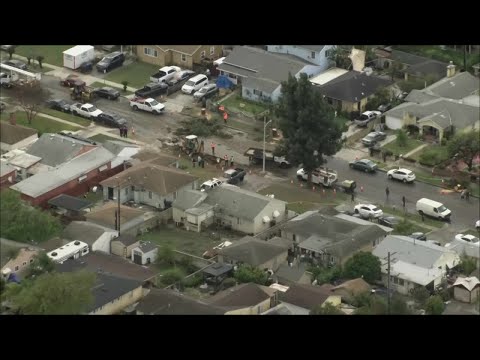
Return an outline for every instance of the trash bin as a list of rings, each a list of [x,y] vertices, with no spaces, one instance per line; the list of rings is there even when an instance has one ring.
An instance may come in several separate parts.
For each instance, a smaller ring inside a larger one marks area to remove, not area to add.
[[[272,128],[272,137],[276,138],[277,136],[278,138],[278,132],[276,128]]]

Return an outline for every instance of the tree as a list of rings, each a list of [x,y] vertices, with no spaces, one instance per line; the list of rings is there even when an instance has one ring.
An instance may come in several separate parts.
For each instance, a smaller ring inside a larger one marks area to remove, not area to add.
[[[347,260],[344,267],[344,276],[351,279],[362,277],[366,281],[370,283],[374,282],[376,280],[380,279],[381,275],[381,263],[379,258],[372,254],[367,252],[357,252],[354,256]]]
[[[428,299],[430,295],[430,294],[426,288],[422,286],[418,286],[420,287],[417,287],[413,290],[412,295],[414,299],[420,306],[421,307],[423,307],[425,303]]]
[[[461,262],[459,266],[459,270],[465,275],[469,276],[476,268],[476,261],[472,258],[465,255],[463,255],[461,259]]]
[[[393,295],[391,299],[390,310],[390,314],[395,315],[407,315],[411,314],[411,312],[407,305],[407,303],[399,296],[395,294],[396,295]]]
[[[167,286],[170,285],[174,284],[180,281],[185,277],[185,273],[179,268],[173,268],[164,272],[160,279],[162,284]]]
[[[349,69],[352,65],[351,59],[349,57],[350,51],[345,48],[347,47],[341,47],[337,46],[329,50],[329,54],[328,59],[331,61],[335,62],[335,67],[346,69]]]
[[[42,211],[27,204],[20,199],[20,194],[12,190],[0,191],[0,236],[9,239],[24,242],[29,242],[33,241],[40,242],[47,240],[59,234],[62,228],[59,219],[46,212]]]
[[[129,82],[125,80],[120,83],[123,85],[123,91],[126,92],[127,90],[127,89]]]
[[[400,147],[406,147],[408,140],[407,134],[406,134],[404,130],[400,129],[397,131],[396,144]]]
[[[467,165],[469,171],[472,171],[474,158],[480,153],[480,131],[473,131],[465,133],[460,133],[456,135],[448,142],[447,149],[450,159],[455,157],[464,161]]]
[[[242,264],[237,269],[234,274],[234,278],[240,283],[250,283],[252,282],[261,285],[265,285],[268,279],[268,274],[264,271],[246,264]]]
[[[36,57],[36,59],[39,65],[40,69],[42,69],[42,63],[44,59],[44,56],[40,55]]]
[[[55,264],[51,258],[47,256],[46,252],[41,252],[34,257],[34,261],[29,265],[27,269],[26,278],[35,277],[39,276],[45,273],[50,273],[55,271]]]
[[[391,77],[391,80],[394,81],[396,77],[400,77],[403,75],[402,70],[402,64],[398,62],[394,61],[390,66],[388,71]]]
[[[26,113],[28,123],[31,124],[33,120],[50,95],[50,92],[42,88],[39,81],[34,81],[20,86],[14,86],[11,93],[13,98],[18,104]]]
[[[355,312],[356,315],[386,315],[387,313],[387,308],[386,301],[382,298],[378,296],[374,295],[370,295],[366,304],[358,308]]]
[[[389,89],[380,87],[370,99],[366,105],[365,109],[368,110],[376,110],[381,105],[386,104],[391,102],[391,97],[392,97],[391,93]]]
[[[330,283],[342,277],[342,271],[341,267],[337,266],[331,267],[333,268],[329,268],[318,266],[312,266],[307,270],[313,274],[312,278],[317,280],[317,283],[320,285],[327,283]]]
[[[434,296],[430,296],[425,305],[425,310],[427,314],[432,315],[440,315],[443,313],[445,306],[443,300],[440,295],[436,295]]]
[[[11,60],[13,55],[15,52],[15,48],[14,46],[10,46],[8,49],[9,59]]]
[[[299,80],[290,75],[287,81],[282,83],[281,94],[276,110],[276,114],[280,118],[279,125],[284,137],[283,147],[288,155],[288,160],[295,165],[302,164],[304,169],[308,174],[308,182],[311,183],[311,171],[325,162],[324,155],[334,155],[342,146],[342,132],[341,125],[335,121],[334,111],[324,100],[318,91],[313,87],[306,74],[302,73]]]
[[[158,251],[157,263],[161,264],[165,264],[171,266],[176,266],[175,257],[175,252],[172,246],[168,245],[163,245],[165,246],[160,247]]]
[[[7,300],[11,301],[21,314],[28,315],[72,315],[85,313],[93,302],[92,289],[96,281],[96,277],[94,273],[82,271],[71,273],[54,273],[44,274],[33,281],[29,280],[25,280],[20,284],[14,284],[6,296]]]
[[[316,306],[311,310],[309,314],[312,315],[345,315],[343,312],[331,303],[330,302],[326,302],[323,306],[320,304]]]

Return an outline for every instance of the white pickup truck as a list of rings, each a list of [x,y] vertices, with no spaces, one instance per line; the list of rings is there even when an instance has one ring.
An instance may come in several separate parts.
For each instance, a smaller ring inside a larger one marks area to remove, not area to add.
[[[354,124],[358,126],[359,127],[365,127],[367,126],[369,122],[374,120],[382,115],[382,113],[378,111],[365,111],[365,112],[361,114],[358,118],[354,120]]]
[[[133,98],[130,102],[130,106],[134,111],[141,110],[155,114],[160,114],[164,112],[165,106],[154,99],[153,98],[149,98],[145,99],[136,97],[138,98]]]
[[[320,167],[312,171],[312,183],[318,185],[322,185],[325,187],[331,187],[337,182],[338,178],[337,172],[331,169],[328,169],[324,167]],[[303,168],[302,168],[297,171],[297,178],[304,180],[308,180],[308,173],[305,172]]]
[[[182,69],[176,66],[166,66],[161,68],[160,68],[158,72],[152,75],[151,74],[150,81],[152,82],[159,83],[166,82],[172,78],[178,72]]]
[[[74,115],[81,116],[87,118],[95,118],[99,116],[99,115],[103,113],[103,111],[97,108],[93,105],[88,103],[84,104],[80,103],[76,103],[72,105],[71,106],[71,110]]]
[[[14,73],[13,74],[9,74],[4,72],[1,72],[0,75],[0,82],[1,86],[8,88],[12,87],[14,82],[18,80],[18,75]]]

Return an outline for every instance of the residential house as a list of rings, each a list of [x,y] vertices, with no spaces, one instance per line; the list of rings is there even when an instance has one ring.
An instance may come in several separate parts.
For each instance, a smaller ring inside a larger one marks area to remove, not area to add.
[[[459,301],[467,303],[474,303],[479,298],[480,290],[480,282],[478,278],[474,277],[458,277],[453,285],[454,291],[454,298]]]
[[[109,151],[116,156],[112,161],[111,168],[113,169],[121,166],[121,167],[125,166],[126,162],[130,161],[140,150],[139,146],[129,143],[121,141],[115,140],[108,140],[103,143],[103,147]]]
[[[326,70],[311,78],[310,77],[310,82],[316,86],[320,86],[325,84],[349,72],[350,71],[345,69],[334,67],[327,70]]]
[[[137,280],[145,284],[152,282],[156,275],[156,271],[147,267],[138,265],[120,257],[100,252],[91,252],[77,259],[69,259],[61,264],[57,264],[56,268],[58,272],[72,272],[82,270],[97,272],[101,272],[122,278]]]
[[[240,284],[220,292],[209,298],[207,302],[212,305],[229,309],[224,315],[258,315],[268,310],[277,304],[276,290],[271,288],[253,283],[247,283],[243,284]]]
[[[224,315],[228,310],[225,308],[213,305],[201,300],[195,299],[176,291],[166,289],[152,288],[144,298],[140,300],[136,308],[136,314],[139,315]]]
[[[286,292],[279,292],[278,297],[280,302],[299,307],[309,312],[318,305],[323,305],[325,302],[337,300],[337,296],[333,295],[333,299],[329,288],[324,286],[318,286],[303,284],[292,284]]]
[[[350,71],[333,79],[324,84],[317,87],[318,90],[328,103],[340,111],[353,112],[363,112],[369,99],[374,96],[377,90],[385,88],[390,88],[394,83],[389,79],[382,78],[367,74],[363,72],[354,71]]]
[[[39,172],[49,170],[49,167],[40,163],[41,159],[40,157],[35,156],[28,154],[23,150],[16,149],[2,155],[2,163],[12,166],[16,169],[16,178],[13,179],[14,182],[23,180]]]
[[[182,223],[190,230],[200,231],[201,227],[209,225],[214,221],[219,224],[247,234],[257,234],[286,219],[286,202],[272,198],[231,185],[225,184],[215,189],[212,189],[207,192],[193,191],[187,192],[172,204],[173,210],[173,219],[177,224]]]
[[[329,58],[331,51],[336,47],[333,45],[267,45],[267,51],[269,52],[283,54],[289,54],[297,57],[303,60],[319,66],[321,67],[321,71],[326,70],[328,67],[330,62]]]
[[[138,302],[143,296],[142,282],[137,280],[129,279],[99,272],[101,273],[96,273],[97,281],[92,291],[94,301],[87,312],[90,315],[112,315],[121,313],[122,311]]]
[[[7,263],[1,268],[2,272],[7,269],[10,269],[13,273],[21,275],[28,267],[33,262],[35,257],[39,254],[39,250],[27,247],[21,248],[15,258],[9,259]]]
[[[141,265],[147,265],[152,263],[156,261],[158,254],[158,246],[149,242],[142,242],[139,246],[133,249],[131,255],[131,260],[135,263]]]
[[[93,204],[88,200],[63,194],[61,194],[49,200],[48,203],[51,207],[57,214],[64,215],[71,217],[79,217],[83,214],[88,210],[89,211]]]
[[[388,253],[392,254],[390,264],[390,283],[394,290],[402,294],[408,295],[415,288],[421,286],[426,287],[429,291],[433,292],[435,288],[441,284],[446,275],[446,271],[455,267],[460,263],[460,257],[455,252],[443,247],[433,244],[416,240],[410,237],[395,235],[388,235],[382,242],[375,247],[373,254],[382,260],[388,258]],[[382,282],[386,285],[388,281],[387,272],[388,264],[384,261],[382,264]]]
[[[79,240],[89,245],[90,251],[100,251],[109,254],[110,252],[110,243],[118,234],[118,232],[110,229],[90,222],[82,221],[73,221],[68,225],[67,225],[63,231],[62,237],[69,241]]]
[[[371,286],[362,278],[358,278],[356,279],[348,280],[339,285],[334,287],[331,291],[333,294],[341,296],[344,301],[348,303],[352,303],[354,297],[360,294],[372,291],[371,290]]]
[[[46,207],[49,200],[61,194],[73,195],[73,196],[86,193],[92,187],[96,185],[102,180],[104,171],[108,171],[110,168],[111,161],[115,156],[108,151],[100,147],[97,147],[78,156],[64,164],[57,167],[53,170],[36,174],[10,187],[12,189],[20,193],[22,198],[33,205]]]
[[[0,189],[4,187],[12,185],[15,181],[17,175],[17,171],[16,168],[10,165],[3,161],[1,161],[0,164]]]
[[[2,153],[17,149],[25,148],[26,147],[38,139],[38,134],[37,130],[19,125],[13,124],[4,121],[0,121],[0,149]]]
[[[236,46],[233,50],[218,67],[220,75],[227,76],[232,83],[242,85],[242,97],[248,99],[256,101],[271,101],[275,102],[279,97],[281,93],[281,83],[288,79],[289,74],[298,78],[302,72],[311,77],[326,69],[326,66],[318,66],[292,55],[276,54],[256,48],[245,46]]]
[[[111,241],[111,254],[113,254],[125,258],[130,259],[132,254],[132,250],[137,247],[138,247],[140,243],[135,236],[128,234],[122,233],[121,235]]]
[[[211,61],[217,59],[222,56],[223,49],[223,45],[137,45],[137,55],[139,60],[151,64],[158,65],[159,67],[175,65],[180,67],[183,69],[193,69],[194,64],[202,64],[202,61]]]
[[[286,303],[281,303],[273,307],[265,312],[264,312],[260,315],[309,315],[310,311],[307,309],[301,307]]]
[[[422,90],[412,90],[403,103],[385,113],[386,127],[393,129],[398,129],[408,126],[416,126],[421,134],[434,136],[438,141],[442,140],[446,132],[461,131],[469,131],[480,128],[480,108],[479,83],[478,79],[466,72],[448,76]]]
[[[372,225],[372,222],[361,218],[349,215],[342,213],[338,213],[340,214],[335,215],[335,217],[343,220],[345,220],[355,224],[364,225]],[[374,224],[383,230],[388,234],[392,232],[393,232],[394,229],[389,227],[378,224]]]
[[[120,190],[120,202],[123,203],[130,201],[147,205],[164,210],[170,207],[169,204],[174,201],[180,192],[190,189],[197,189],[197,178],[183,171],[171,168],[165,166],[155,165],[150,162],[145,162],[131,167],[115,176],[101,182],[103,189],[104,200],[110,199],[111,200],[117,199],[119,188]]]
[[[266,241],[249,236],[247,236],[220,250],[217,258],[219,262],[235,264],[245,264],[262,269],[271,269],[275,272],[279,267],[279,266],[287,261],[288,251],[288,247],[272,244]]]
[[[462,242],[455,239],[450,243],[446,244],[445,247],[455,252],[461,257],[465,256],[466,257],[473,260],[475,262],[477,269],[480,267],[480,252],[479,247],[473,244],[469,243]]]
[[[448,65],[447,63],[431,59],[427,59],[426,61],[421,63],[417,64],[411,66],[406,69],[404,75],[406,80],[418,78],[423,79],[433,78],[434,80],[438,80],[444,77],[445,69]]]
[[[158,216],[159,212],[120,205],[120,234],[127,233],[132,235],[136,235],[155,227],[159,224]],[[86,221],[114,230],[118,230],[117,217],[118,204],[112,201],[86,214],[85,214]]]
[[[298,263],[294,265],[292,264],[283,264],[279,266],[277,270],[274,274],[274,280],[280,284],[289,286],[296,283],[301,284],[312,284],[312,274],[307,271],[307,265],[304,263]]]
[[[371,251],[373,247],[383,240],[387,232],[377,225],[370,223],[366,225],[356,223],[333,216],[322,215],[315,211],[309,211],[291,220],[282,226],[281,233],[282,237],[293,240],[300,250],[300,254],[314,262],[325,266],[342,264],[352,256],[359,251]]]

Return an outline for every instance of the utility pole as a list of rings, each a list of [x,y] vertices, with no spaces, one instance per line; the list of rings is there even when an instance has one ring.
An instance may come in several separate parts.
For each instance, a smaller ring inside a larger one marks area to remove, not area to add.
[[[118,236],[120,236],[121,227],[120,212],[120,207],[121,203],[120,198],[120,181],[117,177],[118,183],[117,198],[117,223],[118,229],[117,227],[118,232]]]
[[[387,290],[387,315],[390,315],[391,311],[391,305],[390,286],[390,275],[391,273],[390,268],[391,270],[390,262],[390,258],[391,254],[392,253],[388,252],[388,256],[387,273],[388,278],[387,279],[387,285],[388,283]]]
[[[272,120],[269,120],[269,121],[265,123],[266,119],[266,116],[264,116],[264,129],[263,146],[263,169],[262,173],[265,173],[265,168],[266,156],[265,151],[266,153],[266,128],[268,125]]]

